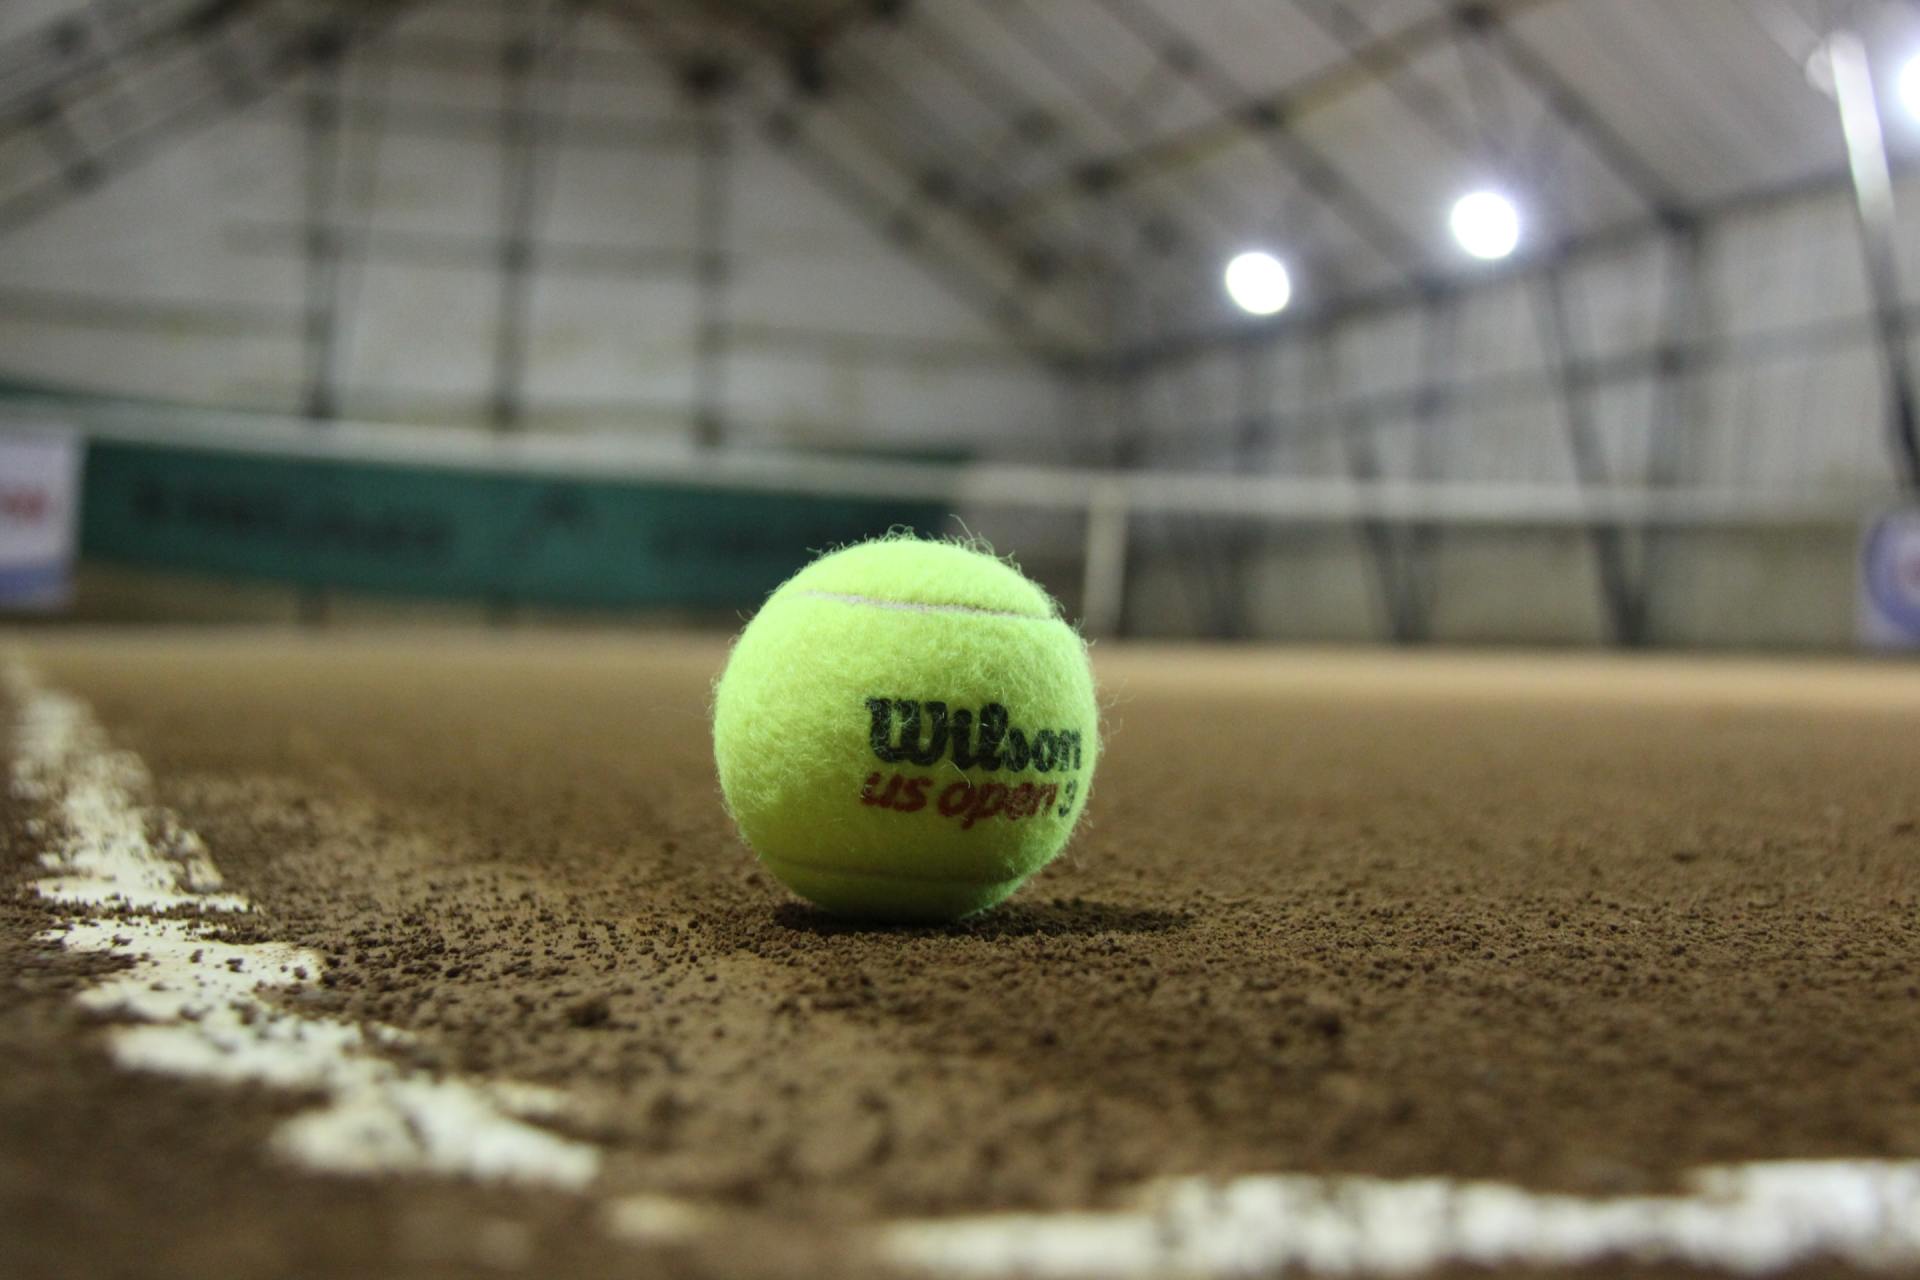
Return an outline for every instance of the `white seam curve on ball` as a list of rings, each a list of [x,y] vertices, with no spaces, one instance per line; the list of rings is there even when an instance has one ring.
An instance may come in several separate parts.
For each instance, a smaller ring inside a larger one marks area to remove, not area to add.
[[[1049,615],[1034,615],[961,604],[939,604],[892,600],[854,594],[812,590],[802,590],[794,594],[801,597],[826,600],[877,608],[927,613],[948,613],[1007,618],[1035,622],[1046,622],[1055,620]]]

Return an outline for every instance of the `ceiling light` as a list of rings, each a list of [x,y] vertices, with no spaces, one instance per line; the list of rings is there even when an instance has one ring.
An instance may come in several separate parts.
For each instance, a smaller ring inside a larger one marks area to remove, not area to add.
[[[1292,289],[1290,276],[1285,264],[1272,254],[1262,251],[1250,251],[1239,254],[1228,263],[1224,275],[1225,288],[1235,304],[1248,313],[1262,316],[1275,314],[1284,309],[1290,300]]]
[[[1905,60],[1896,76],[1896,90],[1899,101],[1910,117],[1920,121],[1920,53]]]
[[[1510,255],[1518,245],[1520,234],[1519,214],[1512,201],[1497,192],[1484,190],[1463,196],[1454,204],[1450,218],[1450,227],[1457,242],[1469,255],[1485,260],[1502,259]]]

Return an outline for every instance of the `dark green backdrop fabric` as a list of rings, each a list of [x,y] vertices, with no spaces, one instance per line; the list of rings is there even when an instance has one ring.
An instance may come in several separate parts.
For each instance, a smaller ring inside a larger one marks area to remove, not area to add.
[[[751,606],[805,561],[810,551],[905,525],[930,532],[941,528],[945,512],[927,503],[749,494],[672,486],[262,456],[96,440],[88,448],[82,507],[82,554],[102,560],[363,591],[447,598],[482,598],[599,606]]]

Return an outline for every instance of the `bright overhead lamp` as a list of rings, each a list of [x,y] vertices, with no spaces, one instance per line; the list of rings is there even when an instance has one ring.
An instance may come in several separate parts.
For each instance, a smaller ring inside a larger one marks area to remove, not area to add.
[[[1284,263],[1272,254],[1262,251],[1248,251],[1235,256],[1228,264],[1224,273],[1225,288],[1234,303],[1249,314],[1264,316],[1276,314],[1288,305],[1292,291],[1290,275]]]
[[[1498,192],[1484,189],[1462,196],[1454,205],[1448,222],[1456,241],[1466,253],[1483,260],[1498,260],[1510,256],[1518,245],[1520,234],[1519,213],[1512,201]]]
[[[1920,53],[1907,58],[1897,73],[1895,85],[1898,99],[1910,117],[1920,121]]]

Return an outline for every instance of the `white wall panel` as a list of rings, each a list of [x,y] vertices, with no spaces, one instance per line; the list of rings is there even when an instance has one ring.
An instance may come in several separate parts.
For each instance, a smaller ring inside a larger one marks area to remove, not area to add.
[[[160,153],[0,241],[0,375],[122,394],[284,410],[301,404],[306,363],[300,332],[308,301],[306,97],[318,84],[304,75],[226,121],[169,141]],[[1058,384],[973,302],[878,228],[893,206],[855,210],[790,151],[765,141],[759,112],[737,98],[728,110],[727,219],[719,234],[730,268],[718,318],[743,341],[726,363],[726,414],[787,439],[911,447],[967,446],[987,454],[1053,456]],[[337,278],[339,402],[353,416],[470,421],[489,413],[501,316],[507,168],[498,132],[507,97],[499,48],[512,29],[508,5],[423,6],[348,60],[336,208],[345,243]],[[538,108],[582,122],[590,137],[559,141],[545,157],[535,222],[523,388],[529,424],[686,432],[693,418],[702,301],[692,260],[706,240],[692,133],[662,136],[662,121],[694,122],[664,60],[601,17],[581,22],[570,85],[559,94],[549,68],[534,77]],[[662,253],[660,262],[610,263],[602,273],[541,263],[546,244]],[[153,93],[201,92],[213,84],[204,62],[154,85]],[[845,162],[849,138],[822,116],[803,126]],[[32,154],[1,162],[39,175],[47,158]],[[901,181],[862,157],[862,182]],[[633,122],[635,145],[617,146],[620,120]],[[869,339],[850,355],[835,344]]]

